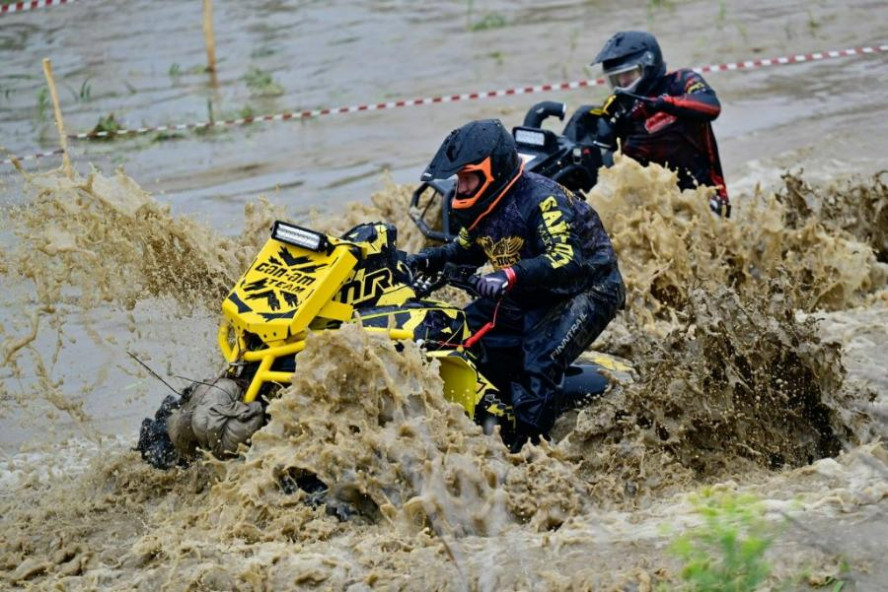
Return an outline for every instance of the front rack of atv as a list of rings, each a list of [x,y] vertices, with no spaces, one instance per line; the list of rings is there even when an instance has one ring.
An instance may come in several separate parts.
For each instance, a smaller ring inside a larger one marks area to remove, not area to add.
[[[245,340],[241,337],[231,340],[230,332],[231,328],[230,323],[222,323],[219,328],[218,337],[219,346],[228,364],[245,363],[260,363],[242,399],[247,403],[254,401],[261,391],[262,387],[268,383],[291,384],[295,373],[289,372],[272,370],[275,361],[285,356],[295,355],[305,349],[306,344],[305,333],[297,341],[285,342],[256,350],[247,349]],[[414,336],[412,332],[404,329],[364,327],[364,331],[386,334],[391,340],[412,340]]]

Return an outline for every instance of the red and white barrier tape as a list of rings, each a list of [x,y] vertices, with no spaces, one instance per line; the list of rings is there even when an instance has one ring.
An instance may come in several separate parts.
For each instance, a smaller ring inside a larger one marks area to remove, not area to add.
[[[310,110],[236,119],[116,130],[112,132],[105,131],[80,133],[69,135],[70,139],[88,139],[171,131],[177,131],[215,127],[237,126],[262,122],[283,121],[295,119],[304,119],[328,115],[342,114],[456,102],[544,92],[572,90],[587,87],[605,85],[605,80],[600,78],[561,83],[557,83],[454,95],[332,108]],[[868,54],[888,52],[888,45],[803,54],[787,57],[754,60],[693,68],[699,73],[739,70],[779,65],[783,65]]]
[[[0,6],[0,14],[22,12],[41,8],[66,4],[71,4],[77,0],[31,0],[33,1],[25,2],[21,1],[15,3],[7,4]]]
[[[55,149],[55,150],[48,152],[39,153],[18,157],[17,156],[8,158],[0,161],[0,165],[11,164],[16,160],[22,162],[31,160],[35,160],[41,158],[55,155],[59,155],[65,152],[61,149]]]
[[[786,57],[754,60],[693,68],[695,72],[701,73],[727,71],[756,68],[777,65],[783,65],[860,55],[888,52],[888,44],[879,46],[856,48],[823,52],[817,52]]]
[[[133,135],[157,132],[176,131],[214,127],[235,126],[262,122],[283,121],[295,119],[306,119],[320,116],[382,110],[387,109],[446,103],[561,90],[570,90],[604,83],[604,79],[575,81],[568,83],[548,84],[510,89],[417,99],[403,100],[382,103],[310,110],[228,120],[209,121],[194,123],[117,130],[112,132],[107,131],[82,133],[69,135],[69,139],[83,139],[102,138],[114,135]]]

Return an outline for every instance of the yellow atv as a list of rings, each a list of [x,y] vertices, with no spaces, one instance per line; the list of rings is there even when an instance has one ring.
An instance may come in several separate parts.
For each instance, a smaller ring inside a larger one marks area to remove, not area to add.
[[[168,396],[153,418],[143,419],[137,448],[147,462],[161,469],[184,463],[200,447],[220,456],[231,454],[266,422],[265,405],[283,387],[291,383],[299,353],[304,349],[308,332],[335,331],[345,323],[360,323],[364,331],[378,332],[391,339],[421,342],[428,357],[438,359],[446,397],[461,408],[490,434],[497,425],[506,443],[514,436],[514,414],[496,386],[480,373],[473,349],[482,332],[472,335],[462,308],[425,298],[433,291],[447,284],[468,288],[466,270],[450,267],[435,278],[414,278],[404,262],[405,254],[396,249],[396,228],[386,223],[361,224],[338,238],[279,221],[272,226],[271,237],[222,303],[223,320],[218,333],[218,344],[229,366],[223,376],[213,381],[193,383],[178,397]],[[585,400],[603,393],[608,382],[595,365],[571,367],[561,388],[569,401]]]

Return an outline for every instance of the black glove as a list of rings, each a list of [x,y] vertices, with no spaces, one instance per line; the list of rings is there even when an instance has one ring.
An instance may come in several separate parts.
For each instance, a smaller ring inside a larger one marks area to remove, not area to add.
[[[422,250],[415,254],[408,255],[405,262],[412,272],[422,274],[434,274],[442,270],[447,262],[444,254],[440,248],[431,247]]]
[[[674,100],[672,96],[664,93],[656,97],[648,97],[624,91],[617,91],[605,104],[604,110],[611,105],[610,109],[618,116],[635,113],[641,111],[643,116],[649,116],[654,113],[661,111],[668,111],[669,107],[674,104]],[[619,108],[623,109],[622,114]]]
[[[509,268],[481,276],[473,276],[471,281],[474,288],[480,296],[492,299],[499,299],[507,293],[515,283],[515,273]]]
[[[662,94],[656,97],[647,99],[645,100],[649,112],[670,111],[670,107],[674,105],[674,97],[667,94]]]

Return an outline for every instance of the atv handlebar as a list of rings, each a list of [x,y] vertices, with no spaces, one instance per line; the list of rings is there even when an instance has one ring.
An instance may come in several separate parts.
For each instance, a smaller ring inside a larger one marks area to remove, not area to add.
[[[473,266],[447,263],[441,271],[433,274],[417,274],[413,276],[412,286],[418,298],[424,298],[446,285],[450,285],[465,291],[474,297],[480,296],[471,280],[477,268]]]
[[[540,128],[543,121],[550,116],[554,116],[563,121],[566,114],[567,107],[565,103],[553,101],[543,101],[532,106],[526,113],[523,124],[524,127]]]

